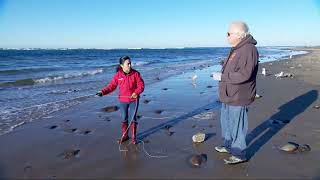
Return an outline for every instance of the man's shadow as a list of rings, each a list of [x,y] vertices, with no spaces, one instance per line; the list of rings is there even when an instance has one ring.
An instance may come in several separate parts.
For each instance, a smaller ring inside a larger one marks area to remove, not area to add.
[[[2,164],[0,164],[0,179],[5,179],[6,178],[3,167],[2,168]]]
[[[318,90],[312,90],[288,102],[280,107],[279,108],[280,111],[273,115],[254,129],[247,135],[246,140],[247,144],[249,145],[246,151],[246,155],[248,160],[252,158],[259,149],[265,144],[277,133],[284,127],[289,123],[298,115],[306,110],[318,97]],[[259,136],[261,136],[253,142],[252,141]],[[249,144],[252,142],[250,146]]]
[[[220,104],[216,102],[212,102],[214,103],[211,103],[196,109],[186,114],[184,114],[178,117],[165,122],[157,125],[145,131],[138,134],[137,137],[140,141],[141,140],[161,130],[162,129],[167,129],[174,126],[175,125],[181,121],[185,120],[196,115],[206,112],[210,109],[216,109],[220,107]],[[207,135],[207,138],[204,140],[207,140],[215,135],[215,133],[210,133],[205,135]]]

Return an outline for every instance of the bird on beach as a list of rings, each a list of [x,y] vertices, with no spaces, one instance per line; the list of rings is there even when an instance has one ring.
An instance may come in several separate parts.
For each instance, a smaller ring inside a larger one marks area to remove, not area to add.
[[[193,87],[196,88],[197,85],[196,84],[197,75],[196,74],[191,77]]]
[[[264,68],[262,68],[262,75],[266,76],[266,69]]]
[[[281,71],[280,73],[276,74],[275,73],[276,78],[280,78],[283,77],[284,72]]]
[[[193,80],[191,81],[195,81],[197,79],[197,75],[195,75],[197,74],[193,75],[191,79]]]

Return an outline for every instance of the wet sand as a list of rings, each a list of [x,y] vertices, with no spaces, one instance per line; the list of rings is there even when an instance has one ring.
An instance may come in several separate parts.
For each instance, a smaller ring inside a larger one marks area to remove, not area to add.
[[[48,118],[20,126],[10,133],[0,136],[1,147],[0,152],[0,178],[111,178],[162,179],[182,179],[271,178],[319,178],[320,124],[320,110],[313,107],[320,104],[318,96],[320,85],[320,49],[307,49],[310,54],[287,60],[269,63],[261,64],[259,73],[264,66],[270,75],[266,76],[258,75],[258,94],[262,96],[250,106],[249,115],[248,152],[250,160],[246,163],[233,166],[225,165],[223,161],[229,155],[222,155],[215,152],[213,147],[220,144],[219,104],[216,91],[217,83],[210,78],[212,67],[197,70],[193,72],[181,74],[147,86],[140,100],[139,114],[138,137],[143,141],[136,146],[126,142],[119,149],[127,152],[120,152],[116,141],[120,136],[120,115],[117,108],[109,108],[107,112],[104,108],[117,105],[116,93],[100,98],[95,98],[70,109],[54,114],[54,118]],[[291,153],[280,152],[278,148],[290,141],[297,143],[310,145],[312,151]],[[203,143],[196,144],[192,142],[192,136],[200,131],[208,136]],[[200,166],[193,166],[189,163],[192,155],[204,155]],[[294,78],[277,78],[273,75],[282,71],[293,73]],[[194,84],[191,78],[195,73],[198,77]]]

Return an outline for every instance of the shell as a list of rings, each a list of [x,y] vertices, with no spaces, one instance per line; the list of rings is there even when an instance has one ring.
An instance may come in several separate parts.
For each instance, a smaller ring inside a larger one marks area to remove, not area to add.
[[[288,142],[288,143],[281,147],[280,150],[287,152],[295,152],[299,147],[299,145],[295,143],[291,142]]]
[[[193,143],[194,142],[195,143],[200,143],[204,141],[206,136],[204,133],[198,133],[192,136]]]

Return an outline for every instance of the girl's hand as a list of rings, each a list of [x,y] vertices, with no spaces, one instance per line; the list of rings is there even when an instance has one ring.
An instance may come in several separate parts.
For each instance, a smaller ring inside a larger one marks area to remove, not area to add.
[[[102,97],[103,95],[101,91],[100,91],[96,93],[96,95]]]
[[[135,99],[139,96],[135,93],[133,93],[131,96],[131,98]]]

